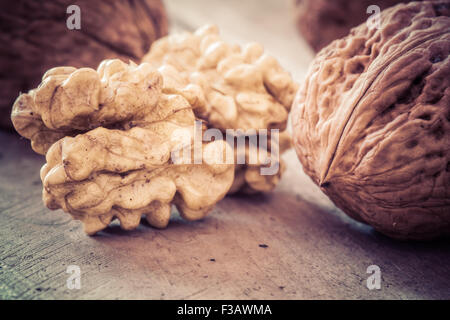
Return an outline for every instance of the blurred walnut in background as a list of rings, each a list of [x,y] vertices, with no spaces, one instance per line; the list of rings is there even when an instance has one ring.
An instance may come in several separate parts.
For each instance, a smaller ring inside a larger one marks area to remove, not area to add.
[[[2,3],[1,9],[2,15],[0,22],[0,40],[2,44],[0,50],[0,128],[12,128],[10,117],[11,108],[19,92],[25,92],[37,86],[46,70],[56,66],[66,65],[76,67],[96,67],[100,61],[109,58],[131,59],[138,62],[148,50],[152,42],[167,34],[167,19],[162,0],[145,0],[139,1],[127,0],[93,1],[84,0],[72,1],[67,0],[51,1],[16,0]],[[80,30],[70,30],[65,22],[72,15],[66,11],[70,5],[77,5],[80,9]]]
[[[358,25],[369,18],[374,13],[367,13],[367,8],[371,5],[377,5],[382,10],[400,3],[411,2],[407,0],[294,0],[295,14],[295,19],[300,32],[313,49],[317,52],[332,41],[348,34],[350,29]]]

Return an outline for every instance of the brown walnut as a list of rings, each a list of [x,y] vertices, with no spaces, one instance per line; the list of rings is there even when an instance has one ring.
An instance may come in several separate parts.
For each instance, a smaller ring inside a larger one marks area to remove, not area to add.
[[[346,36],[349,32],[351,28],[355,27],[364,21],[371,15],[367,13],[367,8],[371,5],[377,5],[382,10],[400,3],[408,2],[408,0],[379,0],[375,1],[371,0],[295,0],[294,7],[295,20],[299,31],[310,45],[317,52],[334,40]]]
[[[0,25],[0,75],[0,128],[13,128],[9,116],[11,107],[20,92],[26,92],[39,84],[42,76],[48,69],[59,66],[88,67],[95,68],[103,59],[120,58],[126,61],[130,59],[137,61],[147,52],[152,42],[167,33],[167,17],[161,0],[146,0],[140,1],[120,0],[98,1],[78,0],[46,1],[20,0],[18,1],[2,1]],[[66,21],[70,15],[66,13],[67,7],[74,4],[79,6],[81,11],[81,30],[68,30]]]
[[[450,233],[450,1],[433,1],[401,4],[381,12],[381,29],[369,29],[365,23],[354,29],[347,37],[333,42],[319,53],[310,67],[309,73],[295,100],[292,113],[294,145],[305,171],[337,205],[353,218],[367,223],[386,235],[401,239],[429,239]]]

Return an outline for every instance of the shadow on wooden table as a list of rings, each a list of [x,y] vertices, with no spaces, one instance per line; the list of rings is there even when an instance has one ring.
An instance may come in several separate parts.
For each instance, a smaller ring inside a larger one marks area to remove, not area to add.
[[[0,161],[0,235],[0,282],[6,290],[0,289],[0,298],[81,298],[222,299],[285,299],[344,298],[385,299],[450,298],[450,244],[448,239],[427,243],[399,242],[386,238],[367,226],[352,220],[336,209],[323,207],[307,201],[289,188],[280,188],[270,195],[238,196],[228,197],[221,201],[205,220],[194,222],[183,221],[175,211],[168,228],[164,230],[154,229],[143,223],[135,231],[122,231],[117,223],[94,237],[85,236],[80,222],[67,220],[63,211],[50,211],[42,205],[39,172],[45,158],[32,153],[28,142],[2,132],[0,140],[3,149]],[[83,290],[71,291],[66,288],[66,265],[78,264],[83,272]],[[377,265],[381,268],[382,290],[367,290],[366,280],[370,275],[365,272],[370,265]],[[300,189],[304,190],[303,183],[299,182]]]

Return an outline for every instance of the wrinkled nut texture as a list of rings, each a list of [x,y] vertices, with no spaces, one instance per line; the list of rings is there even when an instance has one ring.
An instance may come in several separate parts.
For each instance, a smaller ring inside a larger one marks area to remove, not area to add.
[[[138,1],[126,0],[93,1],[89,0],[69,0],[47,1],[21,0],[19,1],[2,1],[1,11],[3,15],[0,31],[0,75],[0,128],[13,128],[9,116],[12,105],[19,92],[26,92],[38,85],[44,72],[56,66],[95,67],[103,60],[110,57],[119,58],[125,61],[129,59],[138,60],[147,52],[152,42],[167,34],[168,23],[163,0],[142,0]],[[75,21],[71,5],[77,5],[80,10],[81,29],[68,30],[68,25]],[[68,9],[71,13],[65,14]]]
[[[175,204],[183,217],[189,220],[201,219],[209,212],[216,202],[223,198],[233,183],[234,165],[225,163],[219,156],[228,152],[229,147],[223,140],[202,144],[200,164],[189,164],[192,151],[188,148],[185,155],[178,149],[187,146],[191,148],[195,117],[190,103],[182,95],[162,93],[163,81],[161,74],[145,63],[138,66],[132,63],[128,65],[118,60],[105,60],[96,71],[89,68],[76,69],[63,67],[52,69],[44,75],[42,84],[38,88],[20,96],[15,103],[12,116],[14,125],[20,134],[32,140],[33,148],[46,154],[47,162],[40,171],[44,187],[43,200],[50,209],[62,209],[83,222],[86,233],[93,234],[105,228],[113,218],[119,218],[122,228],[129,230],[137,227],[143,214],[152,226],[164,228],[170,220],[171,204]],[[181,153],[179,158],[172,156]],[[184,91],[189,95],[189,88]]]
[[[100,64],[98,71],[90,68],[57,67],[46,72],[39,87],[25,94],[20,95],[13,106],[11,118],[16,131],[23,136],[31,140],[33,149],[43,155],[53,143],[65,136],[72,135],[101,126],[110,126],[124,121],[142,117],[158,101],[161,90],[162,77],[148,65],[127,65],[119,60],[106,60]]]
[[[256,43],[250,43],[242,49],[238,46],[229,44],[221,40],[217,26],[207,25],[192,33],[187,32],[171,35],[160,39],[153,44],[148,54],[142,60],[151,64],[163,74],[164,83],[173,83],[172,88],[189,83],[201,88],[202,93],[190,98],[178,90],[176,91],[188,99],[194,107],[196,116],[206,121],[208,127],[217,128],[224,131],[228,129],[242,130],[277,129],[281,130],[279,139],[281,143],[279,150],[280,154],[290,147],[288,135],[285,131],[289,111],[298,86],[292,79],[289,73],[282,69],[274,58],[264,53],[262,46]],[[239,191],[244,192],[270,191],[275,187],[283,170],[274,175],[262,175],[258,173],[263,164],[237,165],[236,178],[230,193]],[[280,168],[284,167],[280,159],[278,164]],[[164,88],[164,92],[171,92]]]
[[[450,5],[448,1],[401,4],[381,13],[381,29],[368,30],[366,23],[352,30],[349,36],[335,41],[320,52],[310,67],[309,74],[294,103],[292,116],[295,148],[306,172],[336,204],[352,217],[367,223],[388,236],[403,239],[427,239],[450,233]]]
[[[376,13],[370,10],[370,6],[375,5],[382,10],[400,3],[412,2],[408,0],[379,0],[375,1],[371,0],[293,0],[293,10],[295,17],[295,21],[300,32],[304,38],[316,52],[317,52],[334,40],[345,36],[349,33],[350,29],[357,26]]]
[[[297,87],[296,83],[292,81],[290,74],[283,69],[274,58],[264,53],[262,46],[256,43],[251,43],[241,50],[239,46],[229,44],[221,40],[217,27],[208,25],[199,29],[194,33],[186,32],[165,37],[158,40],[152,45],[148,54],[144,56],[143,62],[147,62],[158,68],[163,65],[170,65],[189,79],[191,83],[197,84],[204,90],[206,101],[206,110],[202,113],[212,127],[223,129],[257,129],[276,128],[284,130],[288,115]]]
[[[284,162],[278,157],[291,147],[291,138],[287,131],[282,131],[274,141],[276,146],[271,145],[273,137],[267,137],[268,151],[264,152],[258,145],[250,143],[243,148],[235,148],[235,177],[232,186],[227,194],[241,193],[246,194],[252,194],[260,192],[270,192],[276,187],[282,176],[286,168]],[[244,153],[245,164],[239,164],[238,159],[240,153]],[[261,174],[264,169],[268,170],[265,174]],[[269,162],[271,170],[267,167]]]

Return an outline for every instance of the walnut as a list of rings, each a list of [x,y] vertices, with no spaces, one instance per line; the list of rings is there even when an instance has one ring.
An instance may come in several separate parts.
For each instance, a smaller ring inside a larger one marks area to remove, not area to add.
[[[238,154],[241,152],[245,153],[245,164],[236,164],[235,169],[235,176],[233,184],[228,193],[229,194],[239,193],[250,194],[261,192],[270,192],[275,188],[286,168],[284,162],[278,157],[291,147],[291,137],[287,131],[283,131],[279,135],[276,141],[275,147],[271,145],[272,137],[267,137],[268,145],[266,157],[258,158],[261,151],[259,147],[254,144],[247,144],[245,149],[235,148],[235,163],[239,163],[237,161]],[[275,174],[261,174],[261,167],[267,167],[268,162],[277,169]],[[260,161],[251,162],[250,160],[252,156]],[[270,155],[271,152],[273,156],[269,159]],[[276,151],[272,149],[276,147]]]
[[[189,84],[196,84],[203,90],[203,95],[196,95],[197,99],[191,98],[191,103],[195,106],[194,113],[200,118],[205,120],[208,127],[217,128],[224,131],[231,129],[249,130],[270,129],[276,129],[285,130],[289,111],[298,86],[292,79],[289,73],[282,69],[274,58],[264,53],[262,46],[256,43],[250,43],[242,49],[238,46],[229,44],[220,39],[218,28],[212,25],[206,25],[193,33],[187,32],[171,35],[158,40],[152,45],[148,54],[144,56],[143,61],[149,63],[160,70],[164,78],[164,83],[174,83],[170,88],[178,87],[182,88]],[[229,192],[246,191],[250,192],[261,191],[270,191],[276,186],[282,171],[275,175],[260,175],[258,170],[262,165],[238,165],[236,174],[237,178],[233,187]],[[280,137],[284,144],[278,151],[282,152],[290,146],[287,132],[281,132]],[[180,90],[175,91],[190,99]]]
[[[62,209],[83,222],[85,230],[89,235],[105,228],[113,218],[119,218],[122,228],[129,230],[137,227],[143,214],[152,226],[163,228],[169,223],[171,203],[177,206],[183,218],[190,220],[201,219],[210,211],[216,202],[223,198],[233,183],[234,165],[226,163],[220,156],[232,151],[225,141],[202,142],[201,163],[192,163],[192,143],[195,117],[190,103],[182,95],[162,93],[163,81],[161,74],[146,63],[140,65],[126,64],[118,60],[106,60],[100,64],[97,71],[89,68],[78,69],[65,67],[51,69],[44,75],[42,84],[38,88],[20,96],[15,103],[12,116],[13,122],[20,134],[32,140],[33,148],[46,154],[47,162],[40,171],[44,187],[43,196],[45,204],[51,209]],[[179,158],[172,156],[187,145],[189,149]]]
[[[9,116],[11,106],[19,93],[28,91],[38,85],[44,72],[49,69],[57,66],[68,65],[76,67],[95,67],[103,60],[109,58],[120,58],[126,61],[129,59],[138,60],[148,51],[150,44],[158,38],[167,34],[167,19],[162,0],[125,1],[121,0],[97,1],[79,0],[75,2],[67,0],[49,1],[23,0],[19,1],[2,1],[2,17],[0,25],[0,38],[2,45],[0,49],[0,68],[2,76],[0,80],[1,96],[0,105],[0,128],[12,128]],[[81,12],[81,30],[69,30],[65,22],[71,14],[66,14],[67,8],[73,4],[79,5]]]
[[[369,0],[294,0],[294,5],[295,21],[300,32],[313,49],[317,52],[334,40],[347,35],[351,28],[355,27],[367,19],[369,16],[366,9],[371,5],[377,5],[382,10],[402,2],[409,2],[406,0],[379,0],[375,1]]]
[[[43,76],[41,85],[28,93],[20,95],[14,104],[11,116],[15,128],[19,134],[31,140],[33,149],[40,154],[45,154],[50,146],[62,137],[79,133],[101,126],[109,126],[132,119],[142,117],[149,111],[148,106],[154,106],[158,100],[162,84],[161,75],[147,64],[138,66],[132,63],[129,66],[117,59],[103,61],[97,71],[90,68],[57,67],[49,70]]]
[[[319,53],[310,67],[309,73],[295,101],[292,114],[294,143],[297,153],[305,171],[337,205],[352,217],[369,224],[379,231],[391,237],[402,239],[429,239],[450,233],[450,4],[447,0],[401,4],[381,12],[381,29],[369,29],[365,23],[354,29],[347,37],[333,42]]]
[[[275,187],[285,166],[278,155],[290,147],[290,138],[286,131],[279,133],[267,129],[285,130],[289,109],[298,86],[273,58],[263,54],[261,46],[254,44],[248,46],[242,51],[237,47],[230,47],[219,39],[216,27],[204,27],[195,33],[165,38],[155,46],[140,65],[126,64],[119,59],[102,61],[97,70],[89,68],[59,67],[51,69],[44,74],[41,85],[16,99],[11,116],[14,126],[19,133],[30,140],[35,151],[46,155],[47,163],[40,172],[44,186],[43,199],[50,209],[62,209],[83,221],[86,231],[91,234],[105,228],[113,218],[118,218],[125,229],[136,228],[143,214],[155,227],[166,227],[170,217],[170,205],[175,204],[186,219],[193,220],[203,218],[226,193],[269,191]],[[226,134],[233,129],[232,139],[239,138],[242,133],[252,138],[258,134],[267,138],[267,153],[262,152],[261,143],[257,147],[246,144],[243,149],[233,148],[234,141],[215,139],[201,141],[200,163],[196,162],[197,151],[195,142],[197,118],[203,119],[201,138],[211,129]],[[196,58],[190,57],[185,44],[199,54]],[[253,159],[256,155],[257,161],[232,162],[233,158]],[[220,113],[229,114],[229,107],[234,107],[234,116],[223,117]],[[183,155],[180,163],[172,155],[181,151]],[[170,42],[173,46],[165,52],[164,45]],[[162,49],[164,57],[152,54]],[[234,163],[238,163],[235,179]],[[198,45],[205,46],[205,52],[201,51]],[[190,68],[189,63],[201,66]],[[265,174],[270,168],[277,171]],[[222,57],[213,61],[216,54]],[[180,49],[186,53],[177,54]]]

